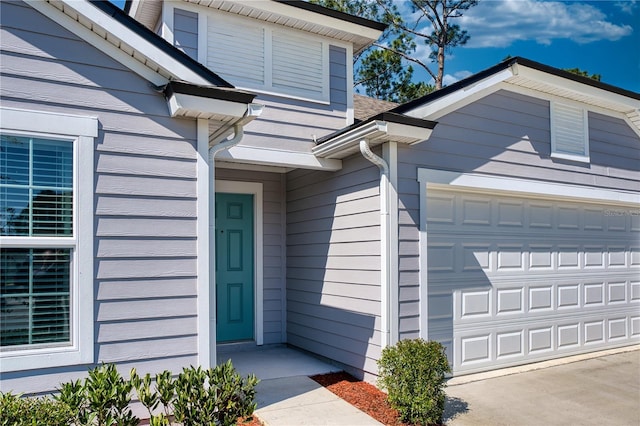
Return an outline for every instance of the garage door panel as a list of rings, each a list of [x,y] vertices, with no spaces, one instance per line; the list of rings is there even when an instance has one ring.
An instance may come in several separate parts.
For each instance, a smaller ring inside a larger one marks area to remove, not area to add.
[[[618,310],[626,312],[634,311],[625,296],[632,292],[632,283],[637,290],[639,284],[627,280],[611,282],[602,281],[578,283],[571,281],[560,281],[549,284],[545,282],[533,282],[525,284],[512,282],[494,283],[491,288],[485,285],[471,286],[456,289],[449,287],[452,296],[442,292],[446,289],[446,283],[441,283],[439,295],[430,295],[429,308],[433,318],[447,316],[450,312],[458,324],[476,323],[486,320],[496,323],[502,318],[522,317],[535,318],[540,315],[546,318],[565,317],[569,315],[590,315]],[[447,305],[452,302],[454,306],[453,313]]]
[[[559,320],[553,326],[543,321],[532,321],[498,325],[494,325],[491,331],[480,329],[461,331],[457,330],[453,345],[454,372],[472,372],[483,371],[498,366],[505,367],[530,362],[555,358],[610,347],[623,346],[635,342],[640,342],[640,317],[614,315],[610,317],[585,319],[570,322]],[[635,327],[636,337],[633,333],[632,327]]]
[[[439,341],[451,340],[454,374],[481,371],[640,342],[640,282],[637,278],[640,267],[639,233],[630,231],[639,224],[629,215],[612,215],[612,208],[602,205],[527,198],[507,195],[430,190],[427,199],[428,222],[427,227],[429,298],[429,337],[438,336]]]
[[[560,239],[554,236],[518,237],[519,243],[504,242],[500,235],[489,235],[482,239],[468,235],[457,236],[450,234],[433,236],[428,240],[428,271],[438,274],[446,273],[467,274],[481,271],[488,275],[511,275],[520,273],[537,274],[578,273],[586,271],[591,274],[618,271],[622,273],[631,269],[640,270],[640,264],[635,265],[636,260],[632,247],[618,244],[569,244],[565,243],[549,244],[550,239]],[[535,242],[536,237],[544,242]],[[530,240],[526,244],[522,240]],[[563,236],[563,240],[570,239]]]

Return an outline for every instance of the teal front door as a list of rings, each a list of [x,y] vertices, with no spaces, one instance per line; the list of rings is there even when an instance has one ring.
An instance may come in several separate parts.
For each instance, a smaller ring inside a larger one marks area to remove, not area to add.
[[[254,338],[254,227],[253,195],[241,194],[217,193],[215,205],[216,211],[216,278],[217,342],[223,342],[250,340]]]

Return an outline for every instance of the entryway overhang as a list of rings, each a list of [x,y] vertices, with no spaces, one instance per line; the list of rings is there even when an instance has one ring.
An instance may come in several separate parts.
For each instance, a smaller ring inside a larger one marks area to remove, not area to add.
[[[320,158],[333,159],[341,159],[353,154],[360,152],[360,141],[366,140],[371,148],[387,142],[394,142],[412,145],[427,140],[438,122],[411,117],[401,114],[385,112],[317,140],[318,145],[312,149],[313,154]]]

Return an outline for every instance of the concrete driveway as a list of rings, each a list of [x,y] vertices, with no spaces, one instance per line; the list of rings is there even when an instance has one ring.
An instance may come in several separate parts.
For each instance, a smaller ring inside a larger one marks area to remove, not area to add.
[[[450,426],[473,425],[617,425],[640,425],[640,350],[629,351],[515,374],[448,386],[446,391],[448,396],[444,422]]]

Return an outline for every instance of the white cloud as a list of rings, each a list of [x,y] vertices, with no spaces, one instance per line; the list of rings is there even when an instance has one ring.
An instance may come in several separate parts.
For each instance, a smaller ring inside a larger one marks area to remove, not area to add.
[[[443,85],[446,86],[450,85],[457,82],[458,81],[473,75],[473,73],[469,71],[465,70],[461,71],[459,71],[454,73],[453,75],[449,74],[444,75],[443,80]]]
[[[631,15],[638,7],[640,4],[640,2],[636,0],[624,0],[622,1],[618,1],[614,3],[616,7],[617,7],[623,12]]]
[[[628,25],[620,25],[610,21],[605,14],[592,3],[527,0],[496,0],[494,1],[480,1],[478,5],[466,11],[463,17],[458,20],[459,25],[472,35],[466,47],[507,47],[517,40],[535,40],[538,44],[549,45],[555,39],[568,39],[581,44],[602,40],[614,41],[631,34],[634,29]]]

